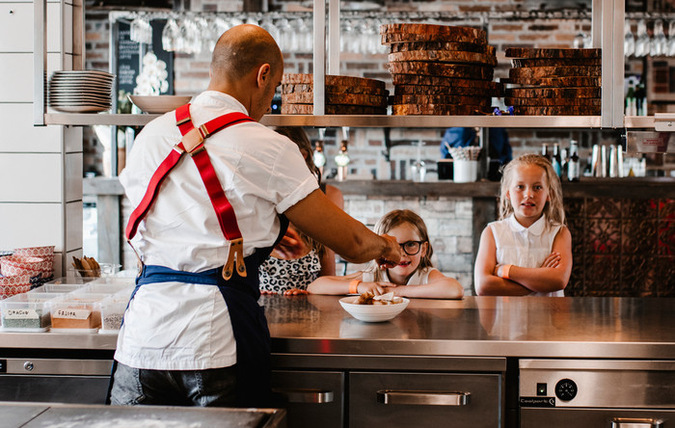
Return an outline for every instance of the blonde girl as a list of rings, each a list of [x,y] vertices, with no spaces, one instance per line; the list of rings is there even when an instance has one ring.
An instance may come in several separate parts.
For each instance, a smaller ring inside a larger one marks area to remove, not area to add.
[[[375,232],[381,235],[386,234],[396,238],[402,250],[402,257],[400,263],[392,268],[382,269],[373,262],[365,271],[346,276],[325,276],[317,279],[308,286],[309,293],[338,295],[347,294],[359,294],[367,292],[378,294],[393,292],[398,296],[420,298],[460,299],[463,295],[463,289],[457,280],[446,276],[432,266],[431,258],[433,251],[424,221],[415,212],[408,210],[394,210],[382,217],[375,227]]]
[[[474,271],[476,291],[478,295],[530,295],[563,296],[572,270],[571,235],[565,224],[561,184],[550,162],[542,156],[529,154],[521,156],[506,165],[501,182],[500,197],[500,221],[489,223],[482,233]]]

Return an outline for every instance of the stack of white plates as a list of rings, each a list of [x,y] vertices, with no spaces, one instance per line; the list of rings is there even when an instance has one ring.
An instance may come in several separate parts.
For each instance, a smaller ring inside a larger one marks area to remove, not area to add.
[[[111,106],[112,86],[115,75],[102,71],[86,70],[78,71],[55,71],[51,78],[49,89],[49,105],[56,110],[70,113],[99,112],[109,110]]]

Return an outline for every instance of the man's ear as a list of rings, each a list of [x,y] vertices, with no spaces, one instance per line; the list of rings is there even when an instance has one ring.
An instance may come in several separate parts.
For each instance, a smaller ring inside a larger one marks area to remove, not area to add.
[[[270,64],[266,63],[260,66],[258,70],[257,77],[257,83],[259,87],[263,87],[264,86],[266,82],[265,81],[270,78],[271,72],[271,68]]]

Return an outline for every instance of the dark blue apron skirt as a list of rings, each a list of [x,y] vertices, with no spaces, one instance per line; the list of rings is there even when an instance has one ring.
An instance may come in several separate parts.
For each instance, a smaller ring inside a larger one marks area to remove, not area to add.
[[[289,222],[284,216],[280,216],[281,228],[280,234],[272,247],[256,249],[254,253],[244,259],[247,273],[246,277],[239,276],[235,268],[232,278],[226,281],[222,276],[222,267],[197,273],[173,270],[162,266],[145,265],[136,281],[136,285],[130,300],[143,284],[167,282],[178,282],[213,285],[218,287],[227,305],[237,349],[237,363],[235,367],[237,381],[235,389],[238,407],[269,407],[271,403],[270,374],[271,370],[270,354],[271,352],[270,335],[263,309],[257,302],[260,296],[259,285],[258,268],[269,256],[273,249],[285,234]],[[115,363],[107,400],[108,404],[114,378]]]

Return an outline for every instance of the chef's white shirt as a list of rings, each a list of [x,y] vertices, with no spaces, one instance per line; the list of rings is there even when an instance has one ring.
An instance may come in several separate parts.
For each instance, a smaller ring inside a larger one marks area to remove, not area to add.
[[[217,286],[167,282],[143,285],[131,301],[119,334],[115,359],[128,366],[146,369],[179,370],[197,370],[230,366],[236,363],[236,346],[227,307]],[[205,147],[227,197],[233,207],[244,242],[244,256],[252,254],[255,248],[270,247],[281,231],[277,213],[282,213],[318,188],[317,180],[310,172],[295,143],[257,122],[234,125],[215,133],[206,140]],[[189,156],[185,156],[164,180],[157,198],[138,230],[132,244],[141,253],[145,264],[163,266],[176,270],[198,272],[222,266],[227,258],[229,245],[220,228],[217,217],[195,164]],[[137,137],[125,168],[120,175],[120,181],[133,207],[138,206],[156,169],[180,140],[181,134],[175,123],[175,116],[172,111],[150,122]],[[193,123],[196,127],[227,112],[247,112],[243,105],[231,96],[215,91],[206,91],[193,99],[190,110]]]
[[[554,240],[561,227],[548,225],[545,214],[528,228],[524,227],[516,220],[516,216],[512,215],[503,220],[489,223],[496,245],[496,260],[498,264],[510,264],[527,268],[538,268],[551,253]],[[553,292],[547,293],[531,292],[531,296],[564,296],[564,290],[560,290]]]

